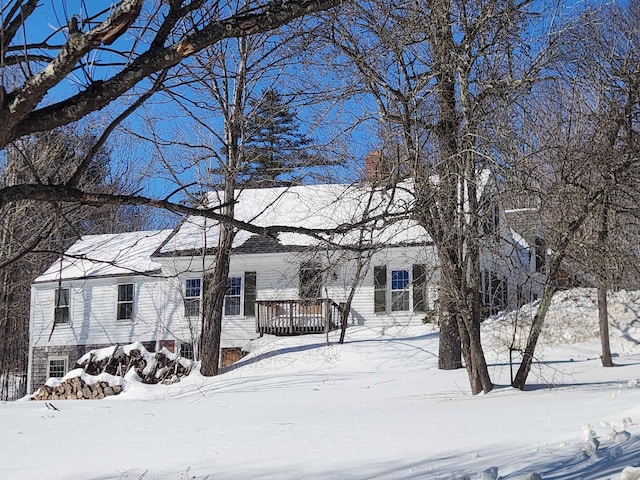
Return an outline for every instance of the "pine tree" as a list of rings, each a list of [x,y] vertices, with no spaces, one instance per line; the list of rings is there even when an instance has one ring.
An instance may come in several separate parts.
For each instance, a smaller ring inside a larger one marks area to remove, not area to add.
[[[288,185],[301,183],[302,169],[329,164],[322,156],[310,152],[311,139],[299,131],[297,112],[288,106],[282,95],[274,89],[267,89],[259,99],[250,100],[249,104],[254,109],[247,115],[245,127],[246,142],[245,155],[246,166],[241,174],[241,183],[263,187]]]

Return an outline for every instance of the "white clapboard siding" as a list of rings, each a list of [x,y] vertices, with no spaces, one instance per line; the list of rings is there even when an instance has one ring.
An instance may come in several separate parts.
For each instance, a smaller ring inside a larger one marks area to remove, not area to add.
[[[426,302],[428,307],[432,309],[438,273],[436,266],[433,247],[421,247],[411,247],[386,249],[373,255],[368,270],[353,299],[351,307],[351,323],[359,325],[364,325],[374,328],[386,327],[394,325],[420,325],[425,317],[425,313],[411,310],[404,312],[397,312],[375,313],[374,308],[374,266],[386,266],[388,279],[392,269],[402,269],[407,270],[411,273],[413,264],[424,264],[427,271],[427,289]],[[411,300],[410,304],[413,305],[413,291],[411,286],[409,290]],[[339,292],[335,292],[335,301],[341,301]],[[348,277],[342,284],[350,283],[352,276]],[[343,288],[345,297],[348,292]],[[388,291],[387,298],[391,297]]]
[[[163,276],[153,277],[142,276],[97,278],[63,282],[62,287],[71,289],[70,325],[58,325],[52,332],[54,309],[54,292],[59,284],[52,282],[33,285],[32,346],[111,344],[136,341],[173,340],[191,343],[199,336],[200,318],[186,317],[184,306],[185,279],[201,277],[201,262],[183,257],[162,259]],[[424,319],[424,313],[402,312],[374,313],[373,266],[386,265],[388,269],[411,269],[413,264],[422,263],[435,273],[433,251],[430,247],[406,247],[385,250],[374,255],[368,270],[353,299],[350,319],[351,323],[373,327],[418,324]],[[236,254],[231,258],[230,275],[244,277],[245,272],[256,272],[257,300],[291,300],[299,298],[299,281],[298,272],[301,264],[312,257],[310,253]],[[331,258],[320,256],[316,258],[327,266],[323,294],[338,303],[344,302],[348,295],[355,263],[347,258]],[[243,315],[223,317],[222,347],[243,347],[258,335],[255,330],[255,318]],[[116,321],[117,284],[134,282],[135,317],[133,321]],[[427,303],[432,304],[435,286],[428,287]]]
[[[95,278],[61,282],[60,287],[70,289],[70,323],[53,326],[54,314],[54,299],[55,291],[59,286],[57,282],[35,284],[32,288],[32,317],[31,331],[32,347],[38,347],[58,345],[81,345],[127,343],[134,341],[146,341],[163,338],[162,311],[165,303],[164,296],[164,280],[160,278],[137,276],[114,278]],[[117,287],[121,283],[134,283],[134,317],[133,321],[116,319]]]

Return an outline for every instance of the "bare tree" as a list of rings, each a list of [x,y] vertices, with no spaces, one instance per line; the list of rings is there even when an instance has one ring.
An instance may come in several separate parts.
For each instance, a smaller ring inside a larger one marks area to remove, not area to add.
[[[543,189],[543,204],[549,209],[544,221],[550,252],[548,275],[540,305],[535,315],[521,364],[513,384],[516,388],[524,388],[545,316],[567,260],[573,262],[596,277],[599,293],[599,312],[604,365],[611,365],[608,337],[608,321],[606,309],[606,291],[613,286],[610,265],[614,242],[610,232],[615,218],[623,218],[633,212],[637,203],[639,171],[637,130],[638,88],[640,80],[637,69],[639,10],[637,3],[633,2],[625,7],[614,5],[585,10],[578,20],[563,31],[558,67],[558,81],[551,83],[552,90],[545,105],[555,118],[544,118],[545,129],[540,138],[547,158],[539,161],[545,166],[544,179],[538,183]]]
[[[141,0],[122,0],[105,9],[99,4],[80,2],[78,11],[70,11],[54,4],[50,6],[62,21],[52,32],[43,31],[39,17],[44,5],[34,0],[13,0],[1,7],[0,44],[0,150],[28,134],[50,131],[81,119],[129,95],[134,99],[112,123],[81,162],[75,163],[60,159],[61,167],[73,167],[69,175],[55,179],[30,177],[6,184],[0,191],[0,208],[12,209],[15,202],[27,200],[65,205],[76,202],[94,205],[129,205],[133,208],[146,205],[194,214],[198,209],[166,199],[158,200],[125,192],[98,191],[79,180],[89,173],[92,158],[114,128],[128,115],[175,74],[177,70],[169,71],[205,49],[226,39],[241,38],[270,31],[299,18],[340,4],[342,0],[247,1],[239,8],[232,2],[198,0],[190,2],[179,0],[158,3]],[[238,117],[232,113],[230,136],[226,143],[229,156],[237,155]],[[235,226],[225,224],[218,255],[228,255]],[[233,217],[233,202],[227,202],[220,208],[211,209],[213,214],[219,221]],[[64,88],[69,81],[74,88]]]
[[[102,6],[83,2],[77,12],[56,12],[67,22],[48,34],[37,26],[40,3],[35,0],[14,0],[2,7],[2,79],[0,120],[0,149],[15,139],[30,133],[49,130],[77,120],[108,105],[154,74],[180,64],[185,59],[222,40],[270,31],[296,19],[340,4],[342,0],[296,0],[285,2],[250,2],[240,10],[235,9],[233,3],[199,0],[188,3],[178,0],[158,4],[141,0],[123,0],[106,9]],[[79,91],[53,103],[47,103],[45,99],[51,90],[74,74],[79,78]]]
[[[167,91],[188,123],[189,132],[181,132],[184,140],[176,138],[161,138],[157,135],[152,139],[158,149],[158,155],[164,158],[172,154],[162,151],[165,147],[178,145],[182,151],[177,164],[190,164],[199,179],[196,185],[181,185],[193,204],[208,208],[216,208],[216,212],[224,219],[235,219],[235,206],[244,188],[280,185],[280,174],[288,174],[288,184],[296,183],[292,176],[318,164],[318,156],[307,153],[311,139],[299,133],[293,125],[294,116],[290,107],[291,99],[278,93],[275,105],[270,92],[274,92],[282,72],[292,62],[292,54],[286,47],[291,39],[285,35],[261,34],[242,38],[225,40],[205,50],[182,68],[181,79],[182,84]],[[199,354],[202,364],[201,371],[207,375],[217,375],[221,348],[222,323],[233,242],[238,228],[227,221],[217,221],[215,245],[205,245],[202,252],[203,260],[202,320]],[[164,167],[174,174],[175,182],[182,183],[178,166],[165,159]],[[242,9],[246,2],[240,1],[237,8]]]
[[[229,39],[208,48],[186,65],[183,77],[186,87],[169,92],[191,126],[199,132],[200,142],[189,134],[183,144],[191,158],[188,163],[199,169],[197,190],[192,196],[192,203],[206,207],[217,206],[219,214],[227,218],[234,218],[236,188],[245,164],[244,153],[246,113],[247,103],[257,83],[264,74],[265,50],[259,47],[266,41],[261,35],[247,38]],[[232,247],[236,232],[235,227],[226,222],[218,222],[219,234],[215,245],[203,244],[203,280],[200,335],[198,353],[202,363],[201,371],[206,375],[217,375],[219,366],[223,311]],[[170,144],[173,139],[167,139],[156,145]],[[210,256],[214,257],[211,262],[204,260]],[[174,167],[167,163],[170,172]],[[190,192],[185,185],[185,192]]]
[[[595,245],[591,251],[596,255],[585,256],[597,280],[599,320],[602,348],[602,362],[605,367],[613,366],[609,342],[607,298],[607,291],[616,285],[616,268],[612,268],[615,257],[633,258],[632,250],[620,245],[621,233],[634,225],[629,209],[638,202],[638,178],[629,178],[627,171],[625,181],[619,183],[614,172],[621,163],[629,162],[637,154],[639,146],[637,117],[638,107],[638,87],[640,83],[640,75],[637,71],[640,43],[640,5],[633,1],[627,7],[614,4],[599,10],[588,10],[583,15],[583,21],[567,35],[572,41],[573,59],[579,56],[583,61],[574,67],[578,78],[574,77],[583,89],[587,91],[591,120],[597,130],[605,132],[604,138],[595,136],[598,141],[594,152],[599,161],[596,172],[612,185],[612,191],[607,192],[594,216],[597,223]],[[577,38],[581,39],[581,43],[574,43]]]
[[[488,211],[479,200],[479,192],[483,187],[482,168],[495,168],[502,137],[496,111],[509,106],[534,78],[538,67],[532,59],[522,55],[528,2],[455,2],[437,0],[398,5],[381,2],[357,3],[349,12],[328,28],[328,35],[342,54],[350,59],[367,91],[377,103],[381,121],[387,124],[395,145],[394,165],[389,169],[397,175],[407,174],[414,178],[416,205],[414,216],[430,234],[437,246],[441,271],[440,299],[440,338],[439,367],[445,369],[460,368],[463,354],[473,392],[490,391],[492,387],[480,341],[480,253],[484,230],[480,217]]]

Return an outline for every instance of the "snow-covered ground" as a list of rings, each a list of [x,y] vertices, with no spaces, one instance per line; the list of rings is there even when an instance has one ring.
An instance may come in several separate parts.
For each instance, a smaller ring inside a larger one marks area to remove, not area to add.
[[[382,332],[359,327],[349,328],[346,345],[326,344],[323,335],[286,338],[265,337],[253,346],[253,352],[234,368],[214,379],[194,374],[174,385],[148,386],[129,380],[123,394],[102,400],[55,401],[58,411],[48,409],[43,402],[22,401],[0,404],[0,480],[37,479],[220,480],[229,479],[570,479],[640,479],[640,302],[640,295],[632,291],[616,297],[612,310],[612,345],[617,366],[606,370],[600,366],[595,303],[591,291],[579,290],[563,293],[556,298],[526,392],[511,389],[507,346],[511,344],[514,316],[495,318],[485,323],[485,347],[496,389],[488,395],[470,396],[466,372],[437,370],[438,334],[429,326],[407,328],[400,326]],[[524,308],[517,317],[520,327],[527,314]]]

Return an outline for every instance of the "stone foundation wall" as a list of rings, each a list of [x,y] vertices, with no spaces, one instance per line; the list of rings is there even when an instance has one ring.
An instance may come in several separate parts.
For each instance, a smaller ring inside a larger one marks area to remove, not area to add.
[[[48,378],[48,359],[51,357],[68,357],[67,371],[72,369],[79,358],[89,351],[95,349],[103,348],[109,346],[109,344],[94,344],[92,345],[51,346],[49,347],[37,347],[33,349],[32,356],[32,367],[31,383],[28,387],[31,393],[44,384]]]

